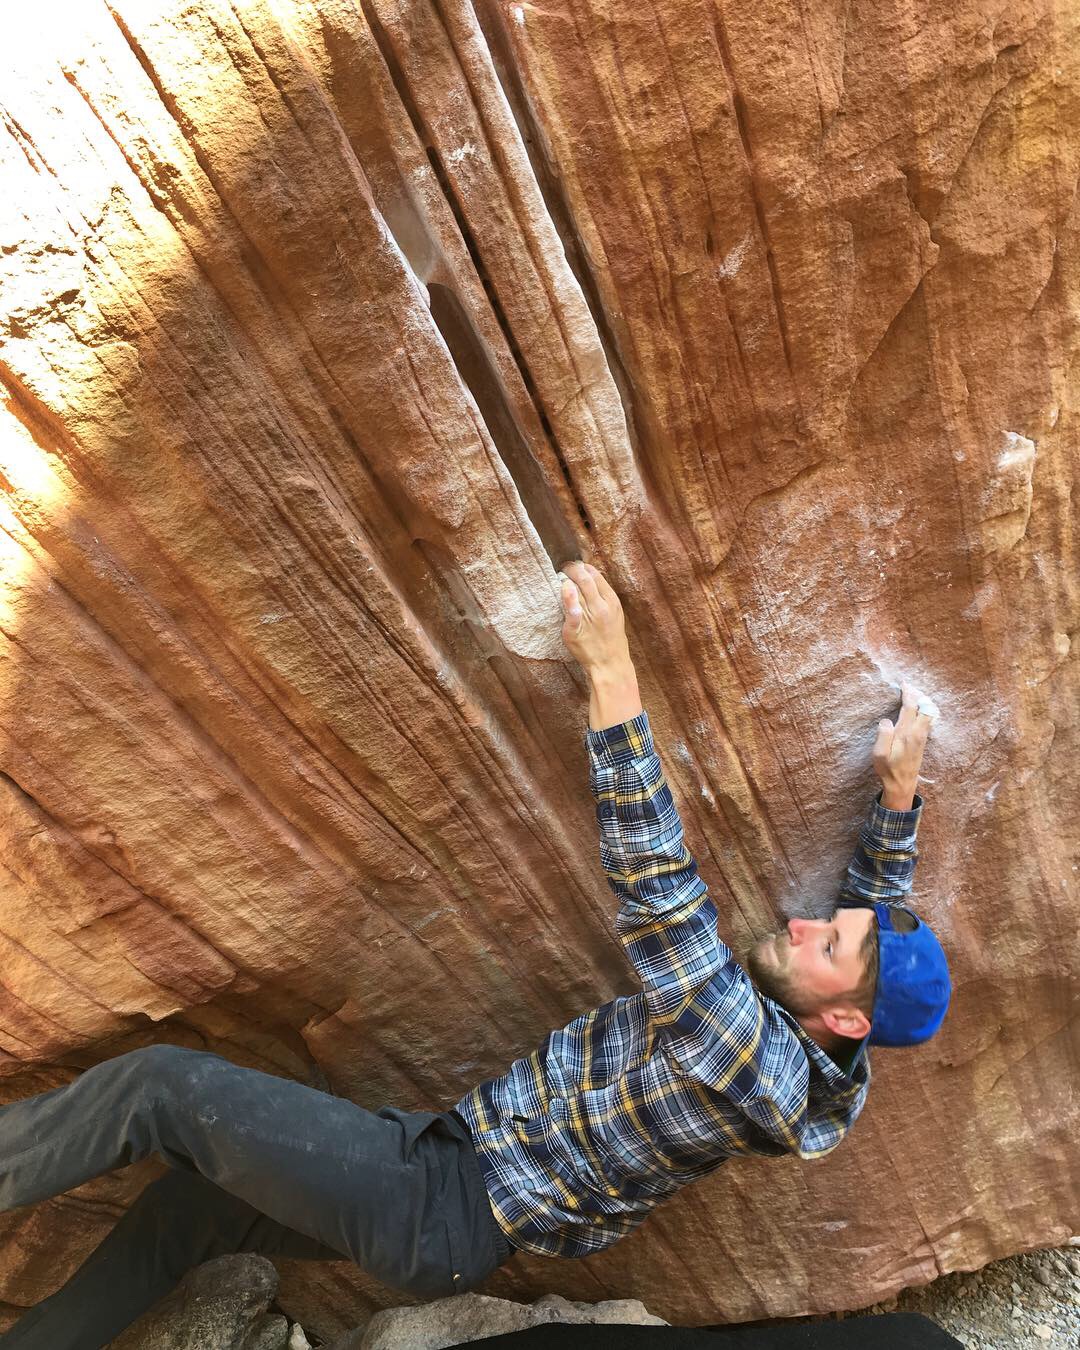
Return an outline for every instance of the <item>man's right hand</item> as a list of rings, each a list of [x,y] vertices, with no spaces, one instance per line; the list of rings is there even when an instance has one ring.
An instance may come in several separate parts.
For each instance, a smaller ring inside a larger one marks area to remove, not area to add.
[[[563,640],[568,650],[587,672],[590,682],[590,726],[598,731],[639,716],[642,710],[636,675],[630,655],[621,603],[613,590],[597,568],[579,561],[566,564],[561,590],[564,613]]]
[[[883,785],[881,802],[887,809],[906,811],[912,808],[923,756],[933,720],[932,716],[918,711],[919,701],[931,702],[912,684],[903,684],[900,712],[895,724],[889,719],[881,720],[873,751],[873,765]]]
[[[615,667],[630,660],[622,607],[618,597],[597,568],[580,561],[565,564],[561,591],[565,620],[561,636],[568,650],[588,672]]]

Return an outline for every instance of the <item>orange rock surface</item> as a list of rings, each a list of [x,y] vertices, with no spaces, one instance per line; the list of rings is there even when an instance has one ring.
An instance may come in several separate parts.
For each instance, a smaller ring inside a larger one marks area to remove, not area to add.
[[[0,861],[0,1089],[7,1100],[59,1083],[100,1058],[158,1038],[200,1046],[379,1105],[445,1106],[580,1011],[634,986],[615,942],[585,776],[583,678],[560,648],[555,567],[580,552],[602,564],[625,599],[646,702],[690,839],[735,947],[801,904],[828,904],[870,791],[869,744],[902,676],[917,679],[943,709],[929,753],[917,900],[950,949],[957,992],[944,1032],[920,1051],[877,1053],[870,1103],[849,1142],[821,1162],[736,1162],[674,1200],[630,1240],[582,1264],[517,1258],[488,1288],[515,1299],[638,1297],[666,1320],[702,1323],[860,1306],[914,1282],[1068,1236],[1078,1217],[1078,1039],[1077,320],[1079,312],[1080,10],[1052,0],[959,0],[953,5],[484,0],[39,0],[24,19],[7,16],[0,88]],[[10,1318],[62,1281],[154,1169],[148,1165],[0,1220],[0,1294]],[[282,1301],[330,1330],[398,1297],[338,1265],[291,1269]]]

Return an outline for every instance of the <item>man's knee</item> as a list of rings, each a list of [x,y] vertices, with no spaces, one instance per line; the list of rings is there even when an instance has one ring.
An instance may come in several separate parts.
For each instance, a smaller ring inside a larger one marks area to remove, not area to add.
[[[195,1084],[195,1080],[213,1063],[219,1062],[219,1057],[203,1052],[164,1043],[160,1043],[134,1050],[122,1057],[138,1085],[153,1089],[165,1087],[186,1093]]]

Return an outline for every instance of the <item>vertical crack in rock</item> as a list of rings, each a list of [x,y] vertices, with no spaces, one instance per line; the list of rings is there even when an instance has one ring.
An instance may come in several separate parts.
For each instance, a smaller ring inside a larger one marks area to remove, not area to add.
[[[516,488],[523,507],[555,569],[581,552],[578,541],[520,428],[489,351],[461,301],[451,288],[440,283],[427,283],[413,265],[409,250],[384,217],[385,226],[427,295],[431,316],[443,339],[461,379],[472,396],[496,450]],[[590,519],[574,487],[565,459],[538,394],[530,371],[489,278],[478,247],[421,113],[394,53],[390,39],[368,0],[360,0],[360,6],[420,144],[424,147],[440,189],[452,213],[463,242],[562,473],[585,530],[591,530]]]
[[[511,54],[500,14],[489,10],[485,0],[477,0],[474,9],[477,22],[487,44],[495,74],[522,141],[537,188],[561,242],[566,261],[579,287],[596,329],[597,337],[621,403],[628,436],[640,474],[643,470],[637,455],[641,418],[636,414],[633,384],[621,355],[617,337],[612,328],[560,175],[547,148],[547,139],[537,121],[523,86],[520,71]]]
[[[471,393],[498,452],[516,486],[522,503],[556,570],[580,551],[576,540],[544,478],[541,467],[533,457],[510,408],[489,353],[454,291],[438,282],[427,285],[431,315],[444,340],[462,380]],[[515,348],[513,354],[524,377],[528,372]],[[549,425],[541,410],[542,425],[553,444]],[[583,525],[589,529],[589,520],[578,502]]]

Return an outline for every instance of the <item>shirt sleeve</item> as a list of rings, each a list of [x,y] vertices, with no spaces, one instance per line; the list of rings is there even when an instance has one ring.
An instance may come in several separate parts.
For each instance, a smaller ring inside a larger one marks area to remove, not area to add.
[[[601,863],[619,905],[615,931],[643,983],[650,1014],[661,1018],[673,1014],[730,954],[717,937],[717,914],[693,859],[685,845],[682,825],[654,747],[648,717],[646,713],[617,726],[586,733],[590,760],[590,784],[596,803]]]
[[[808,1065],[798,1039],[773,1002],[760,998],[748,976],[718,934],[716,909],[685,844],[682,825],[654,749],[647,714],[586,736],[590,757],[590,783],[596,802],[602,864],[619,905],[615,930],[642,982],[650,1019],[662,1030],[667,1053],[682,1071],[738,1106],[782,1150],[798,1149],[801,1125],[805,1121]]]
[[[890,810],[881,805],[880,794],[875,799],[861,828],[857,845],[847,871],[842,896],[865,900],[889,902],[901,899],[911,891],[918,852],[916,837],[923,804],[922,798],[916,794],[912,809],[907,811]]]

